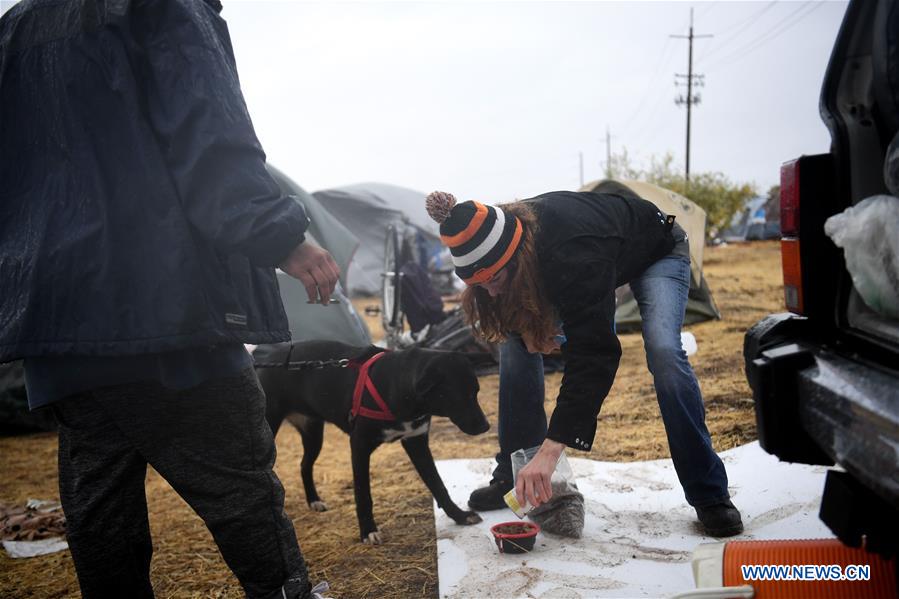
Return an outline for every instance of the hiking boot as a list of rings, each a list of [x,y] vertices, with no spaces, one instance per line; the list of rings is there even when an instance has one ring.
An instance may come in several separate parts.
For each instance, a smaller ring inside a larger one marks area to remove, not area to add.
[[[488,486],[477,489],[471,493],[468,504],[473,510],[480,511],[487,511],[500,509],[508,507],[502,498],[507,492],[514,488],[514,484],[510,481],[493,479]]]
[[[729,499],[709,506],[694,508],[698,518],[707,535],[715,537],[727,537],[736,535],[741,533],[744,529],[740,513]]]

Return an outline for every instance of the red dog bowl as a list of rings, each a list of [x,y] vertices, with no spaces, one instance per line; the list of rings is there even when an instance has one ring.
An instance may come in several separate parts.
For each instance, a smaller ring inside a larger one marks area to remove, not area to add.
[[[534,547],[537,533],[540,531],[540,527],[535,523],[524,521],[516,521],[512,522],[505,522],[494,525],[490,529],[500,553],[516,554],[525,553],[531,551]]]

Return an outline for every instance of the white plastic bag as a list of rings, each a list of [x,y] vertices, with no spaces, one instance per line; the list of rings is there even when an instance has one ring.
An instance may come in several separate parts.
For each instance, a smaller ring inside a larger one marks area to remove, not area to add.
[[[888,318],[899,319],[899,198],[886,195],[876,195],[868,198],[827,219],[824,226],[825,232],[837,246],[843,248],[847,267],[856,290],[864,301],[871,309]]]
[[[697,342],[694,335],[689,332],[681,332],[681,341],[683,349],[687,356],[691,356],[697,352],[698,348]]]
[[[540,445],[525,449],[519,449],[511,454],[511,461],[513,477],[513,481],[517,482],[518,473],[536,454],[540,448]],[[564,452],[560,456],[555,469],[551,477],[551,483],[554,493],[557,485],[567,485],[572,478],[573,474]],[[523,518],[531,512],[535,507],[525,500],[524,506],[518,503],[514,488],[505,495],[504,499],[509,507],[519,518]]]

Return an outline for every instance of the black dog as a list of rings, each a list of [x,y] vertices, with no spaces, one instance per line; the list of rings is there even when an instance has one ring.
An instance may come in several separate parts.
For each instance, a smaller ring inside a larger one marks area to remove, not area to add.
[[[329,341],[309,341],[279,346],[263,346],[254,352],[257,363],[269,365],[285,361],[289,349],[289,361],[302,367],[298,370],[279,367],[258,368],[257,373],[267,399],[267,418],[274,434],[285,418],[300,431],[304,449],[301,465],[301,473],[308,504],[313,510],[322,511],[328,509],[317,493],[313,479],[313,466],[322,448],[324,421],[335,424],[350,436],[356,508],[362,542],[380,544],[381,537],[373,517],[369,467],[371,453],[383,443],[400,440],[413,465],[441,508],[458,524],[475,524],[482,520],[476,513],[460,509],[451,499],[436,468],[428,442],[431,415],[446,416],[465,433],[475,435],[487,432],[489,425],[477,401],[478,381],[471,363],[462,354],[417,348],[388,352],[374,346],[356,347]],[[374,386],[364,387],[365,370]],[[317,360],[328,361],[320,368],[312,367]],[[332,363],[339,359],[347,359],[343,366]]]

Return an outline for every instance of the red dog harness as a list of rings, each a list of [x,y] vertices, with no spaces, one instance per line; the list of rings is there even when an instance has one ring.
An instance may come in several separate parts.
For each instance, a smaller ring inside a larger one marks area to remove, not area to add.
[[[352,406],[350,416],[351,420],[360,415],[370,419],[389,421],[395,421],[396,419],[376,388],[369,375],[369,369],[375,362],[388,353],[386,351],[374,355],[360,365],[352,360],[348,366],[358,367],[359,371],[354,389]],[[379,411],[362,406],[363,392],[367,390],[378,406]]]

